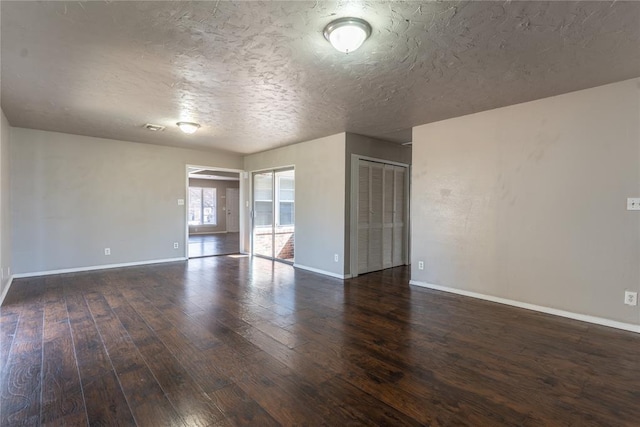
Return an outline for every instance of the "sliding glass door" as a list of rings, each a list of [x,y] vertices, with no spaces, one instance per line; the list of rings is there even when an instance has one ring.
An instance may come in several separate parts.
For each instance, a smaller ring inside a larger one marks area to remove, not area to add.
[[[284,169],[253,173],[253,233],[252,238],[253,254],[274,259],[294,263],[295,209],[295,175],[293,169]]]

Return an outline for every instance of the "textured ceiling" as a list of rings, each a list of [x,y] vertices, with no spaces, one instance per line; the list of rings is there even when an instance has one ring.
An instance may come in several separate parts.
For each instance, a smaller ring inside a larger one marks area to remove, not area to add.
[[[21,2],[1,1],[1,105],[11,124],[16,126],[167,145],[223,149],[240,153],[248,153],[346,131],[387,138],[401,143],[409,138],[411,126],[640,76],[640,2],[305,2],[151,2]],[[323,39],[322,30],[329,21],[342,16],[358,16],[370,21],[374,33],[361,49],[347,56],[336,51]],[[195,135],[182,135],[174,125],[179,120],[197,121],[203,126]],[[167,126],[164,132],[150,132],[142,128],[148,122]]]

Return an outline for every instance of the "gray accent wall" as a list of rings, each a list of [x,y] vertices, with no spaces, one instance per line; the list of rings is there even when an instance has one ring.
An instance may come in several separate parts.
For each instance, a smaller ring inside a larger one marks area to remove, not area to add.
[[[11,174],[13,249],[13,264],[15,273],[29,273],[74,268],[178,258],[185,258],[186,222],[186,206],[178,206],[177,199],[186,199],[186,164],[205,164],[222,168],[242,169],[241,156],[223,152],[192,150],[18,128],[11,128]],[[111,256],[104,256],[105,247],[111,248]],[[173,249],[173,242],[179,242],[179,249]]]
[[[217,210],[217,225],[205,225],[189,226],[189,234],[200,234],[224,232],[227,231],[226,224],[227,215],[226,214],[226,192],[227,188],[239,188],[239,181],[223,180],[214,180],[189,178],[189,187],[212,188],[216,188]],[[238,210],[238,205],[233,208]]]
[[[12,273],[11,269],[12,263],[11,243],[12,239],[10,204],[10,184],[11,180],[10,173],[10,140],[10,126],[3,112],[0,109],[0,177],[1,181],[0,190],[0,267],[1,271],[0,288],[0,300],[5,291]]]
[[[622,304],[625,290],[640,291],[640,211],[626,211],[626,197],[640,197],[640,78],[416,127],[413,134],[412,197],[412,280],[632,324],[640,324],[640,308]],[[425,261],[425,270],[418,270],[418,261]]]
[[[295,166],[295,264],[320,270],[343,276],[344,248],[345,172],[345,133],[335,135],[246,156],[244,162],[244,170],[253,171],[290,166]],[[242,194],[245,210],[250,211],[250,193]],[[340,261],[334,262],[334,254],[338,254]],[[246,185],[250,182],[251,174],[246,178]],[[246,229],[251,231],[250,224],[247,220]],[[245,241],[245,247],[249,249],[249,242]]]

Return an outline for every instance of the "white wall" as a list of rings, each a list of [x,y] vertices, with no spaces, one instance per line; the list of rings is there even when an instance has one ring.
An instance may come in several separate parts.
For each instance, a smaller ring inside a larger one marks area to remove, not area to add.
[[[633,324],[640,324],[640,308],[623,305],[624,290],[640,291],[640,212],[626,211],[626,197],[640,197],[640,78],[604,86],[416,127],[413,134],[412,211],[412,280]],[[418,270],[418,261],[425,261],[425,271]]]
[[[10,164],[9,160],[10,134],[10,126],[3,112],[0,109],[0,177],[1,181],[0,190],[0,267],[1,271],[0,278],[0,303],[10,279],[12,262],[11,243],[11,226],[10,203]]]
[[[244,162],[244,170],[252,171],[289,166],[295,166],[295,264],[342,276],[344,255],[345,169],[345,133],[331,136],[247,156]],[[249,194],[243,194],[243,200],[248,204],[250,199]],[[339,262],[334,262],[334,254],[338,254]],[[251,230],[248,223],[246,230]],[[249,248],[248,241],[245,247]]]
[[[242,157],[227,153],[199,151],[17,128],[11,128],[11,170],[13,245],[13,268],[15,273],[27,273],[113,264],[177,258],[185,256],[186,223],[185,206],[178,206],[177,199],[185,199],[186,164],[205,164],[223,168],[242,169]],[[104,247],[111,248],[111,256],[104,256]],[[181,249],[173,250],[173,242],[179,242]]]

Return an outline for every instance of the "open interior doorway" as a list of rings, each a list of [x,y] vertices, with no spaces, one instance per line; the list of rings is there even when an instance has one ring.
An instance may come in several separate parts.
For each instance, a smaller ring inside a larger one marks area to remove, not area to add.
[[[187,219],[188,225],[188,258],[223,255],[240,253],[240,239],[239,226],[240,200],[239,195],[240,173],[212,168],[188,167]]]

